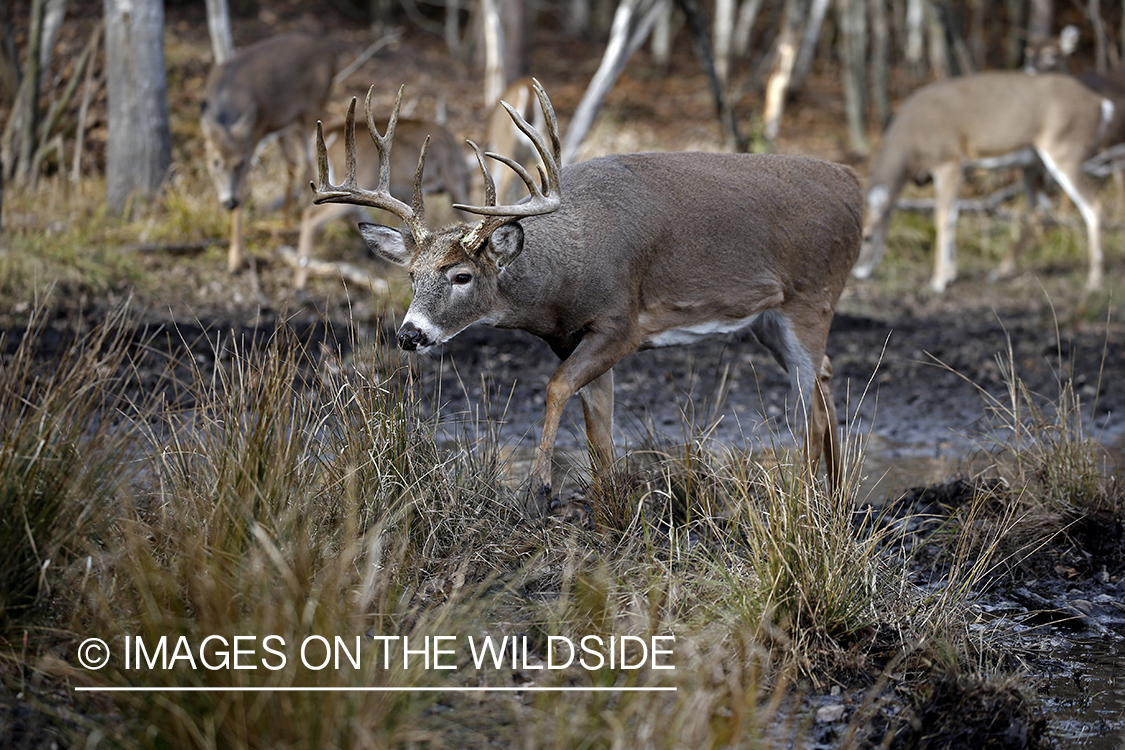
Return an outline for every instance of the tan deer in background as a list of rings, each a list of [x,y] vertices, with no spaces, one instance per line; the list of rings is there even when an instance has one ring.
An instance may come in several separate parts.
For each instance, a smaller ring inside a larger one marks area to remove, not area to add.
[[[908,180],[934,179],[937,238],[932,288],[939,293],[956,278],[955,236],[959,194],[965,168],[972,163],[987,165],[990,158],[1007,157],[1023,150],[1025,159],[1038,158],[1079,209],[1086,225],[1089,259],[1087,289],[1100,288],[1103,274],[1100,203],[1081,166],[1106,136],[1114,115],[1115,104],[1070,76],[1056,73],[1029,75],[1022,72],[988,72],[940,81],[918,89],[903,103],[884,136],[883,145],[873,164],[869,181],[863,248],[853,273],[857,278],[867,278],[883,256],[890,214],[899,193]]]
[[[324,108],[335,70],[335,49],[330,40],[299,34],[283,34],[247,47],[211,71],[201,107],[201,124],[205,140],[207,165],[222,205],[231,211],[231,241],[227,266],[232,273],[244,265],[241,212],[247,177],[257,145],[268,136],[281,133],[282,151],[289,166],[289,183],[304,181],[310,176],[308,141]],[[287,184],[282,208],[288,214],[293,187]]]
[[[523,202],[498,206],[494,181],[478,148],[473,144],[485,181],[485,205],[456,207],[484,217],[475,224],[456,224],[433,232],[425,224],[421,196],[426,148],[419,159],[411,206],[390,195],[389,157],[393,124],[382,137],[374,126],[369,93],[366,108],[369,131],[382,157],[379,184],[373,191],[358,187],[353,157],[342,185],[331,184],[323,137],[318,133],[319,180],[316,201],[356,203],[390,210],[404,221],[406,229],[367,224],[360,228],[373,251],[409,269],[414,296],[397,337],[402,350],[427,352],[476,322],[524,330],[543,339],[563,362],[548,382],[544,427],[531,477],[531,509],[544,510],[551,496],[552,458],[563,407],[576,392],[581,396],[592,463],[597,474],[613,463],[613,365],[634,350],[689,342],[749,328],[788,372],[791,384],[791,427],[804,430],[803,453],[810,470],[825,454],[831,490],[841,487],[842,460],[826,342],[834,311],[861,242],[862,199],[856,175],[846,167],[808,158],[773,155],[697,153],[645,153],[609,156],[559,169],[560,139],[555,115],[543,88],[534,85],[548,127],[544,137],[512,109],[509,116],[534,144],[541,160],[539,182],[510,157],[487,154],[515,170],[532,195]],[[348,113],[347,153],[354,154],[354,98]]]
[[[392,134],[401,148],[391,156],[389,193],[403,202],[412,198],[414,165],[412,153],[418,153],[429,138],[427,157],[428,165],[421,187],[423,195],[446,193],[453,203],[467,203],[470,199],[470,173],[460,141],[443,126],[423,120],[399,119]],[[339,203],[311,203],[302,212],[298,244],[298,264],[293,287],[299,293],[306,289],[308,273],[307,268],[316,236],[324,225],[337,218],[356,215],[361,219],[371,220],[372,216],[363,206]],[[369,185],[378,181],[381,162],[379,153],[371,139],[361,139],[356,144],[357,180]],[[323,133],[330,163],[343,164],[348,159],[345,150],[345,127],[343,123]],[[375,123],[377,128],[387,130],[388,122]]]

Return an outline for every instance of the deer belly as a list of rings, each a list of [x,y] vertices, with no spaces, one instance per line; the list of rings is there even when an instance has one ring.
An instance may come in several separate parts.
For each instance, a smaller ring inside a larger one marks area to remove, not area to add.
[[[755,314],[738,320],[711,320],[673,328],[669,328],[646,336],[642,341],[642,348],[653,348],[678,345],[690,344],[705,338],[733,333],[748,327],[759,315]]]

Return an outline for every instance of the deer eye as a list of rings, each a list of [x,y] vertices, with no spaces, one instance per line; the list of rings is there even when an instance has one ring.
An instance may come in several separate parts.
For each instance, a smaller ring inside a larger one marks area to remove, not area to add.
[[[454,285],[464,285],[469,283],[472,279],[472,275],[466,272],[462,272],[454,275],[451,280]]]

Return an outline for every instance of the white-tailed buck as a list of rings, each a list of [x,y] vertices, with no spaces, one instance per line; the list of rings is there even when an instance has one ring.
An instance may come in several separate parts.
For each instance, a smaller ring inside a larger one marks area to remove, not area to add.
[[[988,72],[940,81],[918,89],[903,103],[886,133],[870,175],[862,252],[853,272],[857,278],[867,278],[883,255],[889,218],[896,199],[907,180],[934,179],[937,238],[932,288],[940,293],[956,276],[955,239],[958,197],[965,168],[974,164],[989,166],[989,160],[1024,152],[1025,164],[1037,157],[1080,210],[1087,228],[1089,262],[1087,289],[1100,288],[1103,270],[1100,204],[1081,167],[1107,134],[1115,109],[1113,102],[1068,75],[1053,73],[1030,75],[1020,72]]]
[[[231,211],[232,234],[228,262],[231,273],[243,266],[241,211],[247,176],[256,147],[267,136],[280,132],[283,153],[289,166],[289,182],[307,180],[310,171],[308,141],[323,111],[335,69],[335,50],[329,40],[296,33],[279,35],[247,47],[211,71],[201,107],[201,124],[205,139],[207,164],[222,205]],[[288,214],[293,187],[287,183],[283,209]]]
[[[536,93],[548,126],[546,138],[512,110],[511,117],[535,145],[541,160],[539,182],[509,157],[487,154],[515,170],[532,195],[517,204],[497,205],[495,186],[482,154],[473,143],[485,180],[485,205],[456,207],[485,217],[478,222],[427,230],[420,192],[426,149],[418,161],[412,206],[390,196],[389,160],[398,103],[385,136],[376,131],[367,98],[369,132],[383,156],[379,185],[374,191],[358,187],[352,158],[342,185],[330,184],[323,140],[318,134],[319,178],[316,200],[353,202],[387,209],[403,219],[406,229],[367,224],[360,227],[372,250],[409,269],[415,295],[397,335],[402,350],[426,352],[475,322],[525,330],[545,340],[562,362],[548,383],[545,422],[531,477],[532,504],[541,510],[550,498],[552,456],[563,407],[576,391],[581,395],[592,462],[596,473],[612,463],[613,365],[636,349],[692,342],[704,336],[750,328],[790,374],[794,426],[805,426],[804,458],[812,468],[825,453],[830,487],[840,487],[841,455],[826,342],[834,310],[861,242],[862,198],[855,173],[842,166],[802,157],[700,153],[648,153],[608,156],[559,169],[559,129],[548,98],[537,82]],[[348,154],[354,153],[354,133],[349,126]],[[347,119],[354,122],[354,99]]]
[[[459,140],[441,125],[423,120],[401,119],[396,123],[395,136],[400,149],[392,152],[390,194],[401,201],[411,200],[414,184],[411,178],[415,165],[413,153],[419,153],[428,138],[427,167],[421,187],[423,195],[446,193],[453,203],[466,204],[470,199],[470,178],[468,166]],[[305,289],[307,281],[307,264],[316,235],[325,224],[334,219],[355,214],[364,219],[371,220],[371,215],[364,206],[338,203],[311,204],[303,210],[298,243],[298,266],[293,287],[299,292]],[[356,143],[356,157],[357,180],[366,184],[377,183],[381,159],[378,151],[369,139],[362,139]],[[344,124],[340,125],[324,133],[329,161],[341,164],[346,161]],[[388,122],[382,121],[375,126],[385,129]]]

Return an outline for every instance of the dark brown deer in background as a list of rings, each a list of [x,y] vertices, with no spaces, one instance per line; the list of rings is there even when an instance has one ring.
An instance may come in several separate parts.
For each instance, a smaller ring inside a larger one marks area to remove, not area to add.
[[[227,268],[232,272],[239,270],[244,263],[241,224],[241,208],[246,188],[246,179],[257,145],[268,136],[281,133],[281,146],[289,168],[289,183],[306,180],[310,174],[308,141],[324,108],[335,70],[335,49],[330,40],[295,33],[279,35],[245,48],[211,71],[201,107],[201,123],[206,145],[207,165],[222,205],[231,211],[231,241]],[[283,206],[287,216],[293,188],[287,183]]]
[[[403,202],[412,199],[414,164],[412,153],[420,152],[428,138],[427,167],[421,187],[423,195],[446,193],[453,203],[467,203],[470,199],[470,173],[460,141],[443,126],[423,120],[399,119],[393,134],[402,150],[396,150],[391,157],[389,193]],[[324,225],[335,219],[358,214],[358,218],[369,220],[373,218],[364,206],[339,203],[311,203],[302,212],[298,245],[298,265],[293,288],[300,293],[306,288],[308,274],[307,267],[316,235]],[[368,184],[377,182],[381,163],[379,152],[370,139],[362,139],[356,143],[357,180]],[[344,123],[324,132],[329,161],[339,164],[346,162]],[[379,129],[386,129],[387,121],[375,124]]]
[[[361,229],[373,251],[409,269],[415,295],[397,336],[402,350],[424,352],[443,343],[474,322],[525,330],[546,341],[563,362],[548,383],[545,422],[531,477],[532,505],[541,511],[550,499],[552,456],[564,404],[577,392],[581,395],[594,472],[604,471],[612,461],[613,365],[637,349],[693,342],[702,337],[750,328],[788,372],[792,386],[791,427],[804,430],[803,455],[810,468],[826,455],[830,488],[840,488],[842,460],[826,342],[835,308],[861,241],[862,199],[856,175],[846,167],[808,158],[772,155],[697,153],[647,153],[607,156],[560,169],[558,124],[546,94],[537,82],[534,87],[548,127],[546,139],[511,109],[512,120],[532,140],[541,160],[539,182],[507,156],[488,154],[516,171],[532,195],[522,203],[497,205],[494,181],[475,145],[486,186],[485,205],[456,207],[485,217],[475,224],[452,225],[431,233],[425,224],[421,196],[425,148],[418,162],[412,206],[390,196],[389,158],[398,103],[383,137],[376,130],[367,96],[368,129],[383,159],[376,190],[361,189],[355,181],[354,98],[348,112],[348,172],[342,185],[331,185],[322,135],[318,134],[319,181],[316,201],[346,202],[383,208],[401,217],[406,229],[366,224]]]

